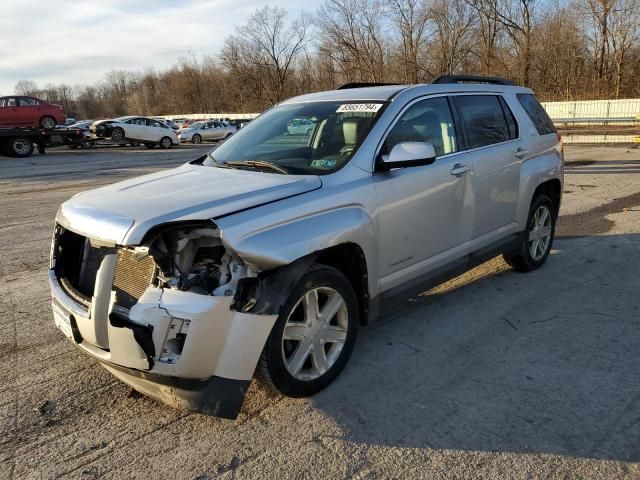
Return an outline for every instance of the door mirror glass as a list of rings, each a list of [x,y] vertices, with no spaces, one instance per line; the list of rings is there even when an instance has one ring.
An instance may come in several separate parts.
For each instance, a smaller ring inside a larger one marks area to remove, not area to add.
[[[382,155],[382,161],[380,166],[382,170],[388,170],[396,168],[426,165],[433,163],[436,159],[436,155],[434,147],[431,143],[421,142],[401,142],[396,144],[388,155]]]

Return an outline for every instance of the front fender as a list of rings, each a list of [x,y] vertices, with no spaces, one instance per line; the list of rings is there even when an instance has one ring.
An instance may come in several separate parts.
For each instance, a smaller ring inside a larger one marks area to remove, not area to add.
[[[268,270],[289,264],[297,259],[317,251],[348,242],[359,244],[368,259],[375,249],[375,234],[372,220],[366,211],[359,207],[353,206],[318,213],[246,233],[237,228],[225,228],[224,218],[216,222],[220,228],[222,242],[229,249],[233,251],[247,264],[258,270]]]

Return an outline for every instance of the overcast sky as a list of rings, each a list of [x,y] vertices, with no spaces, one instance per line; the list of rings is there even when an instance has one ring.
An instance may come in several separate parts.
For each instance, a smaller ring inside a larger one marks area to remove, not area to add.
[[[193,52],[198,56],[218,53],[227,35],[233,32],[234,26],[244,23],[255,9],[269,4],[286,8],[291,15],[298,16],[304,9],[310,12],[315,10],[315,3],[302,0],[33,0],[2,0],[2,12],[0,16],[0,94],[11,94],[18,80],[34,80],[40,87],[50,83],[65,83],[72,86],[91,84],[103,79],[104,73],[114,69],[141,70],[151,67],[159,70],[174,64],[179,57]]]

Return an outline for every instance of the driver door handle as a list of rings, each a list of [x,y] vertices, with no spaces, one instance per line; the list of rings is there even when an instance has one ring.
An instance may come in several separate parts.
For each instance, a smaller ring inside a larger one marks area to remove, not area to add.
[[[450,170],[450,174],[456,176],[456,177],[460,177],[466,173],[471,169],[468,165],[460,164],[455,164],[453,168],[453,169]]]
[[[516,150],[515,155],[515,156],[519,158],[523,158],[529,154],[528,150],[522,147],[520,147]]]

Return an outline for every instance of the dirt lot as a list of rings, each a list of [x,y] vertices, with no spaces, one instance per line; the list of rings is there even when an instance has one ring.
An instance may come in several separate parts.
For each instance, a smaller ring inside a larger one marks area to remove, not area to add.
[[[208,147],[185,147],[169,151],[125,150],[77,151],[60,150],[22,160],[0,158],[0,356],[4,366],[0,373],[0,479],[49,478],[445,478],[478,477],[509,478],[640,478],[640,293],[640,151],[617,148],[568,148],[564,204],[554,251],[543,269],[528,275],[514,273],[498,258],[431,292],[389,308],[380,322],[362,330],[351,362],[336,383],[313,399],[284,399],[253,383],[239,420],[232,422],[174,410],[134,393],[64,339],[51,320],[46,272],[52,223],[58,205],[78,191],[187,161]]]

